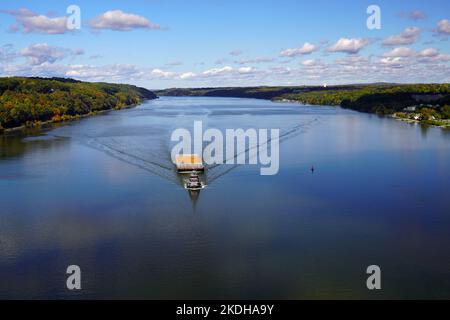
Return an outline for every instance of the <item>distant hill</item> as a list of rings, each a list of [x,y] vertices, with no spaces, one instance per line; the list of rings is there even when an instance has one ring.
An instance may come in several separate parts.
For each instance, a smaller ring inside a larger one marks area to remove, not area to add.
[[[155,91],[159,96],[196,96],[233,97],[296,101],[301,103],[313,105],[332,105],[364,112],[383,114],[393,114],[411,106],[435,108],[436,114],[435,118],[447,119],[447,112],[441,112],[444,106],[450,105],[450,84],[406,84],[377,83],[373,84],[354,84],[350,85],[322,86],[258,87],[236,87],[183,89],[177,88]]]
[[[24,125],[33,126],[45,121],[59,122],[95,113],[102,110],[119,109],[138,104],[144,100],[158,98],[154,93],[146,89],[131,85],[103,83],[90,83],[66,78],[7,77],[9,78],[0,78],[0,132],[5,128],[11,128]]]

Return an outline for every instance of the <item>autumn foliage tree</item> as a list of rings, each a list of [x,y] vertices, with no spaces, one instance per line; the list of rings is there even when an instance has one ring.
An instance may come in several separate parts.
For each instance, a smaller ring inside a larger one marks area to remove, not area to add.
[[[103,110],[118,109],[137,104],[146,99],[153,99],[157,96],[149,90],[130,85],[102,83],[92,83],[82,82],[70,79],[50,78],[24,78],[15,77],[11,78],[0,78],[0,128],[8,128],[50,120],[56,122]]]

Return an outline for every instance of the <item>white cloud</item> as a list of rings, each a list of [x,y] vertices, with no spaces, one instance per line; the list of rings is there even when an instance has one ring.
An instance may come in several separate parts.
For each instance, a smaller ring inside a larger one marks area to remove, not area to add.
[[[383,57],[410,57],[415,55],[416,53],[415,51],[409,48],[405,47],[398,47],[384,54],[383,53]]]
[[[191,72],[186,72],[181,74],[180,73],[179,78],[182,80],[184,80],[196,77],[197,75],[195,73]]]
[[[255,70],[251,67],[242,67],[238,69],[238,72],[242,74],[247,74],[252,72]]]
[[[21,50],[20,53],[22,56],[27,58],[30,65],[39,65],[45,63],[53,63],[66,57],[70,52],[66,49],[51,46],[46,43],[38,43],[33,45],[32,45]]]
[[[336,64],[341,65],[355,65],[366,64],[366,65],[370,63],[370,57],[366,57],[358,55],[350,55],[345,57],[336,59],[335,62]]]
[[[424,64],[427,63],[431,63],[438,62],[436,63],[442,62],[446,62],[450,61],[450,55],[448,54],[441,54],[438,49],[432,48],[428,48],[419,52],[418,57],[419,55],[420,61],[420,62]]]
[[[419,56],[424,57],[435,57],[439,55],[439,51],[437,49],[433,48],[428,48],[419,52]]]
[[[434,31],[435,32],[438,34],[442,35],[446,35],[446,36],[450,35],[450,21],[446,19],[444,19],[439,21],[437,27]]]
[[[328,51],[333,52],[343,52],[349,54],[356,54],[362,49],[369,44],[369,40],[367,39],[355,39],[341,38],[333,45],[329,48],[328,47]]]
[[[387,65],[392,66],[396,66],[398,67],[402,65],[403,59],[400,57],[385,57],[380,60],[381,63]]]
[[[54,34],[62,34],[74,31],[67,28],[67,16],[51,18],[37,13],[25,8],[17,10],[4,10],[0,11],[0,12],[12,15],[16,18],[16,24],[11,26],[10,29],[12,31],[16,31],[21,28],[24,33],[31,33]]]
[[[317,50],[319,48],[313,44],[307,42],[305,43],[304,43],[302,47],[298,48],[292,48],[281,51],[279,55],[283,57],[291,57],[310,54]]]
[[[433,60],[437,62],[449,62],[450,60],[450,54],[440,54],[435,57],[434,58]]]
[[[0,64],[0,72],[2,75],[13,76],[20,76],[59,77],[68,77],[80,80],[88,81],[125,82],[129,83],[149,76],[139,67],[131,65],[123,65],[119,64],[98,66],[92,65],[76,64],[64,65],[56,63],[44,63],[39,65],[21,64],[23,65],[14,65]]]
[[[419,28],[415,27],[409,27],[404,30],[401,34],[389,37],[383,41],[383,45],[387,46],[406,45],[412,44],[416,42],[418,39],[422,31]]]
[[[61,66],[62,70],[59,71],[66,77],[71,77],[83,80],[92,81],[124,81],[125,78],[127,82],[128,81],[144,77],[145,73],[139,68],[135,66],[131,65],[126,65],[117,64],[113,65],[100,66],[88,65],[75,65]],[[42,65],[42,67],[46,67],[46,65]]]
[[[309,67],[314,66],[318,64],[318,61],[314,59],[307,59],[309,60],[305,60],[300,63],[304,66],[305,66]]]
[[[155,78],[162,79],[185,80],[194,80],[199,81],[203,79],[216,78],[227,78],[231,77],[237,80],[241,76],[248,76],[259,72],[253,68],[248,66],[235,69],[229,66],[226,66],[222,68],[215,68],[206,70],[200,73],[196,73],[189,71],[179,73],[175,72],[169,72],[158,69],[153,69],[151,72],[151,76]]]
[[[255,69],[247,66],[237,69],[228,67],[212,69],[197,73],[187,70],[180,72],[169,72],[159,69],[154,69],[131,65],[104,65],[100,66],[79,64],[64,65],[56,63],[45,63],[38,65],[16,65],[5,63],[0,63],[0,74],[4,75],[56,77],[70,77],[81,80],[90,81],[101,81],[127,83],[133,83],[153,87],[159,86],[157,81],[171,81],[170,85],[177,86],[191,81],[195,83],[194,87],[207,86],[230,86],[238,84],[243,85],[286,85],[290,84],[307,85],[327,83],[332,84],[352,83],[362,78],[366,82],[436,82],[441,83],[449,81],[450,67],[444,61],[450,61],[450,55],[439,54],[434,57],[425,58],[418,55],[414,57],[382,57],[369,63],[370,57],[350,55],[337,59],[335,63],[326,64],[318,61],[316,65],[310,67],[300,66],[293,68],[282,66],[275,66],[265,69]]]
[[[162,69],[154,69],[151,71],[151,75],[156,77],[159,78],[167,78],[172,77],[175,73],[170,72],[161,70]]]
[[[138,15],[124,12],[120,10],[111,10],[113,11],[108,11],[98,16],[89,22],[89,26],[94,29],[107,29],[117,31],[130,31],[134,29],[161,29],[160,25],[153,23],[146,18]]]
[[[234,70],[233,68],[229,66],[226,66],[222,68],[215,68],[204,71],[202,74],[206,76],[216,76],[221,75],[232,72]]]

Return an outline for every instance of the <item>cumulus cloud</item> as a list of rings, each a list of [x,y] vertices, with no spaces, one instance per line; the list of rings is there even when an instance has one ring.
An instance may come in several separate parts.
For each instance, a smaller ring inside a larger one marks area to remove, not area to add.
[[[20,51],[20,53],[23,57],[27,58],[30,65],[40,65],[44,63],[53,63],[66,57],[70,52],[66,49],[51,46],[46,43],[37,43],[25,48]]]
[[[392,57],[390,58],[399,57],[410,57],[415,55],[416,53],[415,51],[409,48],[405,47],[399,47],[383,54],[384,57]]]
[[[279,55],[283,57],[293,57],[301,55],[305,55],[310,54],[317,50],[319,48],[313,44],[307,42],[305,43],[304,43],[302,47],[298,48],[292,48],[281,51]]]
[[[184,72],[186,73],[182,73],[179,75],[179,79],[184,80],[196,77],[197,76],[196,73],[190,72]]]
[[[370,64],[370,57],[368,57],[357,55],[350,55],[345,57],[336,59],[335,62],[338,65],[345,65],[343,66],[352,65],[360,65],[362,64],[367,65],[369,62]]]
[[[362,49],[369,44],[369,40],[367,39],[356,39],[340,38],[335,44],[328,48],[329,53],[330,52],[343,52],[349,54],[356,54]]]
[[[302,65],[308,67],[310,67],[318,65],[318,61],[314,59],[307,59],[309,60],[305,60],[301,62]]]
[[[79,80],[92,81],[125,82],[130,83],[148,81],[173,81],[174,83],[191,81],[196,82],[195,86],[226,86],[239,84],[246,85],[258,85],[267,84],[286,85],[294,83],[299,84],[336,83],[351,83],[358,79],[363,79],[368,82],[386,81],[391,82],[449,82],[450,67],[444,61],[450,61],[450,56],[424,49],[412,57],[381,57],[368,63],[370,57],[355,55],[348,55],[337,59],[336,63],[316,62],[305,60],[303,65],[296,67],[275,66],[265,69],[258,69],[248,66],[237,68],[230,67],[216,68],[194,73],[188,70],[181,72],[171,72],[160,69],[154,69],[131,65],[103,65],[99,66],[80,64],[63,65],[58,63],[45,63],[38,65],[25,64],[21,65],[15,65],[4,63],[0,63],[0,74],[4,75],[43,76],[71,77]]]
[[[136,29],[161,29],[161,26],[153,23],[146,18],[138,15],[124,12],[120,10],[112,10],[103,13],[95,18],[89,22],[89,26],[94,29],[98,30],[103,29],[107,29],[117,31],[130,31]]]
[[[160,78],[167,78],[172,77],[175,73],[170,72],[161,70],[162,69],[154,69],[151,71],[151,75]]]
[[[446,36],[450,35],[450,21],[446,19],[444,19],[439,21],[437,27],[437,28],[433,31],[439,35],[443,35]]]
[[[151,79],[176,80],[192,80],[199,81],[208,79],[212,78],[217,79],[223,79],[227,78],[232,79],[239,79],[239,77],[246,77],[254,74],[258,72],[255,68],[247,66],[238,68],[236,69],[230,66],[225,66],[221,68],[216,68],[208,69],[202,72],[198,73],[193,72],[189,71],[183,72],[171,72],[165,71],[158,69],[153,69],[150,73]]]
[[[63,66],[61,71],[65,77],[71,77],[83,80],[94,81],[123,81],[125,78],[127,81],[135,79],[140,79],[144,77],[145,73],[139,68],[132,65],[128,65],[117,64],[113,65],[100,66],[88,65],[73,65]],[[44,67],[47,65],[41,65]]]
[[[439,55],[439,51],[437,49],[433,48],[427,48],[419,52],[419,56],[424,57],[435,57]]]
[[[22,8],[17,10],[1,10],[0,12],[8,14],[14,16],[16,19],[16,23],[10,27],[10,31],[18,31],[21,29],[25,33],[57,34],[62,34],[74,31],[67,28],[67,17],[57,17],[51,18],[47,16],[38,14],[26,8]]]
[[[396,68],[400,68],[403,67],[403,59],[400,57],[387,57],[380,59],[381,64]]]
[[[428,48],[424,49],[418,53],[419,61],[424,64],[427,63],[438,62],[436,63],[442,62],[446,62],[450,61],[450,55],[448,54],[441,54],[438,49],[432,48]]]
[[[440,62],[449,62],[450,60],[450,54],[439,54],[433,58],[435,60],[433,61]]]
[[[405,45],[409,45],[415,43],[418,39],[422,31],[419,28],[415,27],[408,27],[410,28],[406,28],[403,32],[398,35],[396,35],[389,37],[383,41],[383,45],[388,46]]]
[[[241,74],[248,74],[253,72],[255,70],[251,67],[242,67],[238,69],[238,72]]]
[[[441,64],[450,61],[450,54],[441,54],[438,49],[432,48],[427,48],[417,52],[409,48],[399,47],[384,54],[379,61],[381,66],[382,65],[394,68],[404,68],[409,67],[408,71],[417,70],[423,67],[422,73],[429,73],[430,70],[435,69],[434,72],[442,72],[449,67]],[[415,80],[418,75],[411,74],[411,77]]]
[[[206,76],[216,76],[221,75],[232,72],[233,70],[233,68],[229,66],[226,66],[222,68],[215,68],[204,71],[202,74]]]
[[[14,65],[0,64],[0,72],[2,75],[17,76],[61,77],[67,77],[87,81],[127,82],[142,79],[148,76],[140,67],[129,65],[124,65],[120,64],[96,66],[97,65],[75,64],[66,65],[55,63],[44,63],[39,65],[32,65],[28,64]]]

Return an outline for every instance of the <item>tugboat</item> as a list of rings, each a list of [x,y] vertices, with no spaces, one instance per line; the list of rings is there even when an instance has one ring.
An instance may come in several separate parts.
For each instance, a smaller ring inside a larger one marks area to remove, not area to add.
[[[185,189],[192,191],[197,191],[201,190],[205,188],[204,184],[202,183],[199,176],[196,171],[193,171],[190,176],[188,180],[186,180],[185,185]]]

